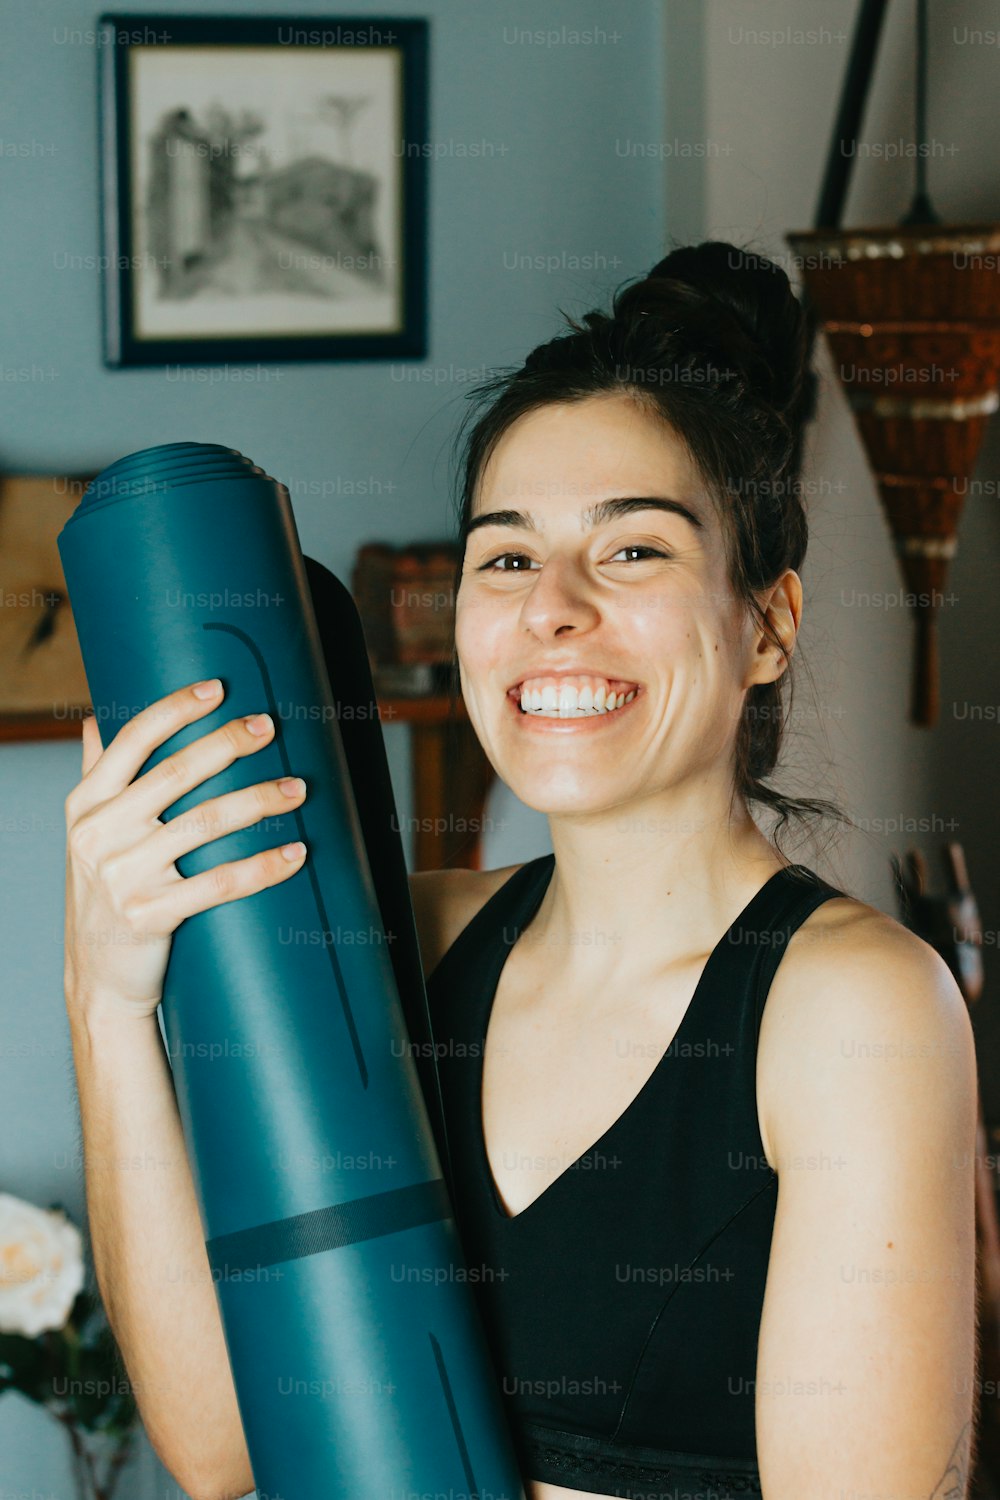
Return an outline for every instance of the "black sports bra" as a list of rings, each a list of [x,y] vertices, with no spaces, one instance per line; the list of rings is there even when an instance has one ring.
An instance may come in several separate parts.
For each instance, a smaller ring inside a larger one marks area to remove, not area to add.
[[[523,1472],[529,1478],[628,1500],[676,1500],[693,1488],[708,1489],[714,1500],[760,1494],[754,1421],[757,1344],[779,1180],[766,1159],[758,1125],[755,1081],[757,1040],[768,987],[791,934],[822,901],[845,894],[800,864],[782,867],[757,892],[711,952],[681,1024],[646,1083],[610,1128],[521,1212],[509,1217],[498,1196],[487,1159],[481,1120],[482,1057],[490,1011],[506,956],[540,905],[555,867],[551,853],[526,863],[486,902],[432,971],[427,986],[454,1177],[453,1207]]]

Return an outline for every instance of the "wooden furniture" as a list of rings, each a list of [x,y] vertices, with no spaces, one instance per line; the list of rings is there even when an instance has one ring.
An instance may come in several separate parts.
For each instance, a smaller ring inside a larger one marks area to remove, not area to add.
[[[454,717],[447,694],[425,698],[379,697],[382,724],[408,723],[411,737],[410,757],[414,814],[412,865],[413,870],[456,868],[481,869],[481,839],[486,799],[495,774],[470,723],[461,695],[456,697]]]
[[[72,513],[88,481],[86,476],[0,474],[0,740],[5,742],[81,735],[80,721],[88,699],[88,689],[57,545],[57,536]]]

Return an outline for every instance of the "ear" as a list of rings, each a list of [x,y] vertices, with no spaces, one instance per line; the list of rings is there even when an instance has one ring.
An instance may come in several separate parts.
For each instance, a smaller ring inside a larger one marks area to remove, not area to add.
[[[802,609],[802,589],[800,577],[793,569],[787,569],[770,589],[758,596],[769,630],[755,626],[751,636],[746,676],[743,684],[745,688],[777,680],[785,670],[794,650]],[[775,636],[780,643],[780,648],[773,643]]]

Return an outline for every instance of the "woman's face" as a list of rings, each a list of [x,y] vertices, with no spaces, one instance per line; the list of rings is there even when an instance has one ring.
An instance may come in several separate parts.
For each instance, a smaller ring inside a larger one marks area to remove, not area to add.
[[[721,524],[685,448],[669,428],[624,395],[615,394],[562,405],[547,405],[520,418],[504,433],[481,476],[456,604],[456,643],[463,696],[471,722],[495,771],[523,803],[545,813],[592,814],[688,784],[705,797],[708,778],[728,797],[732,749],[746,685],[778,676],[773,646],[766,654],[756,648],[759,632],[728,584]],[[676,501],[676,509],[638,507],[636,499]],[[613,688],[615,708],[595,713]],[[529,690],[523,713],[520,684]]]

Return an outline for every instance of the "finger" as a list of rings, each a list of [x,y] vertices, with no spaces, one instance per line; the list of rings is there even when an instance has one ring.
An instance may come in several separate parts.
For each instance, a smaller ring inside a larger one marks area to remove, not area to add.
[[[132,818],[148,820],[158,816],[184,795],[240,758],[254,753],[272,740],[275,726],[269,715],[258,714],[231,720],[170,755],[135,780],[121,795],[122,809]]]
[[[144,842],[156,850],[157,864],[161,869],[183,855],[232,831],[253,825],[265,817],[288,815],[305,800],[306,790],[303,779],[282,777],[214,797],[161,825]],[[136,849],[137,855],[144,847],[140,845]]]
[[[82,777],[87,776],[103,752],[103,746],[97,723],[96,716],[92,713],[88,713],[82,720],[82,760],[81,773]]]
[[[255,893],[287,879],[302,867],[306,853],[305,846],[299,842],[273,848],[243,859],[224,863],[191,877],[182,877],[172,884],[160,895],[151,899],[145,918],[152,930],[174,930],[182,920],[196,913]]]
[[[193,692],[201,683],[189,683],[140,710],[119,729],[87,774],[80,802],[86,806],[95,806],[113,796],[132,782],[145,762],[154,751],[187,723],[196,721],[219,707],[225,695],[219,686],[205,699]]]

